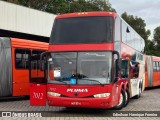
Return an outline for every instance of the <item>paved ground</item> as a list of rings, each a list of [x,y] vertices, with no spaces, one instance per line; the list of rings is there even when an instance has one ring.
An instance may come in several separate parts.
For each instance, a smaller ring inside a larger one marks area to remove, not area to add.
[[[52,117],[43,118],[45,117],[40,118],[43,119],[49,120],[51,119],[62,120],[67,120],[72,119],[79,120],[83,119],[82,120],[88,119],[86,120],[97,120],[97,119],[101,120],[106,119],[113,120],[113,119],[117,120],[122,119],[126,120],[131,119],[135,120],[138,119],[146,120],[155,119],[160,120],[160,117],[117,117],[107,117],[113,115],[113,113],[122,114],[120,115],[125,115],[126,113],[126,111],[128,111],[127,114],[131,113],[132,114],[142,114],[146,112],[144,111],[151,111],[156,114],[155,110],[156,111],[159,112],[158,114],[160,115],[160,87],[158,88],[147,90],[144,91],[139,99],[131,99],[129,104],[126,107],[119,111],[110,110],[98,109],[77,109],[79,108],[73,109],[68,109],[64,107],[48,107],[50,106],[42,107],[36,107],[30,106],[29,101],[30,100],[21,100],[23,99],[12,101],[0,101],[0,111],[24,111],[22,112],[29,111],[27,112],[36,111],[34,112],[42,111],[46,111],[42,114],[44,114],[48,116],[52,116]],[[25,120],[32,119],[40,119],[38,118],[22,118]],[[21,118],[16,118],[18,117],[14,118],[11,119],[23,119]],[[1,119],[8,119],[6,118],[0,118]]]

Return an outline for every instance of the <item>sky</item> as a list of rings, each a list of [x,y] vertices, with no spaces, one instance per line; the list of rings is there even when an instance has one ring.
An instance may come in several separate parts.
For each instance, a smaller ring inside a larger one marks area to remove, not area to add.
[[[153,32],[156,27],[160,26],[160,0],[109,0],[110,4],[111,2],[112,8],[116,9],[117,13],[120,15],[125,12],[127,12],[128,15],[133,15],[139,17],[140,17],[144,20],[145,20],[146,25],[146,29],[150,29],[152,34],[151,34],[150,38],[151,40],[153,36]]]

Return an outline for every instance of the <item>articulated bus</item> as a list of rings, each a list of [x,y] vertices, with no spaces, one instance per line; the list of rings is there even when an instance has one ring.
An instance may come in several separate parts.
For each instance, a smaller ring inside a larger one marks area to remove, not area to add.
[[[32,61],[32,63],[30,63],[30,60],[31,56],[34,56],[43,52],[47,50],[48,48],[48,43],[39,42],[28,40],[13,38],[4,37],[0,37],[0,98],[16,97],[23,96],[28,96],[29,94],[29,81],[30,75],[29,70],[30,66],[33,70],[34,68],[34,75],[31,76],[44,76],[42,71],[38,71],[37,66],[38,68],[38,62]]]
[[[155,87],[156,86],[160,86],[160,57],[146,55],[145,58],[146,56],[146,63],[145,68],[146,66],[145,79],[145,88]]]
[[[127,105],[131,97],[139,98],[141,93],[144,89],[145,81],[145,60],[143,54],[145,45],[143,39],[120,17],[116,13],[108,12],[84,12],[82,13],[74,13],[59,15],[56,17],[51,34],[49,48],[46,53],[41,54],[41,58],[43,62],[41,62],[41,66],[44,66],[41,69],[45,71],[45,81],[40,83],[32,82],[30,92],[30,104],[33,106],[46,106],[46,100],[49,106],[81,107],[88,108],[111,108],[120,109]]]

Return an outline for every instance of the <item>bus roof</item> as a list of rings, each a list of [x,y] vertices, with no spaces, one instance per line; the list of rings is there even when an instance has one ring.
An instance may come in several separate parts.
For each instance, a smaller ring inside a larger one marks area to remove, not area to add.
[[[97,11],[95,12],[82,12],[72,13],[62,14],[57,16],[56,19],[65,18],[75,17],[79,17],[92,16],[115,16],[118,14],[114,12],[107,12],[101,11]]]
[[[48,46],[49,44],[48,43],[35,41],[25,39],[11,38],[9,39],[11,39],[11,43],[12,47],[22,48],[37,49],[44,50],[48,50]]]

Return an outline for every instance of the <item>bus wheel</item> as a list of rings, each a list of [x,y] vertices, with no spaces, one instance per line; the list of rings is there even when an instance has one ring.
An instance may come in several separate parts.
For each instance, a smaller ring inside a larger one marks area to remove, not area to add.
[[[130,95],[129,90],[127,87],[125,93],[125,98],[124,107],[128,105],[130,99]]]
[[[140,84],[139,89],[139,93],[133,98],[137,99],[140,98],[141,92],[142,94],[142,88]]]
[[[125,95],[125,93],[123,89],[122,88],[119,101],[117,106],[114,107],[114,109],[119,110],[123,108],[125,103],[125,98],[126,100]]]

